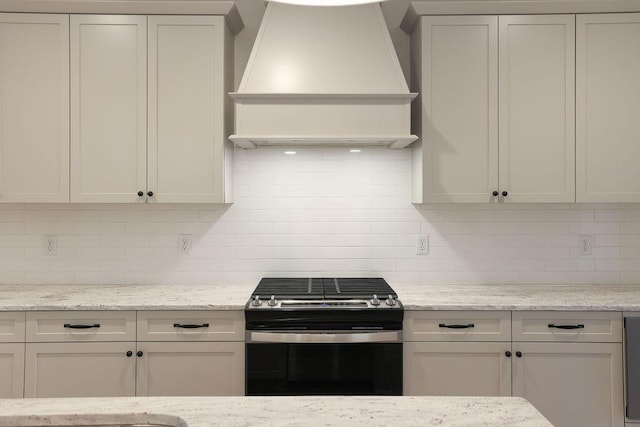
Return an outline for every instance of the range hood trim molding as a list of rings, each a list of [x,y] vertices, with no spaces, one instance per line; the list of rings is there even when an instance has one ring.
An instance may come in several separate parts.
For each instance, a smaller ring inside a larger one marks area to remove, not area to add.
[[[262,98],[267,99],[283,99],[287,98],[300,99],[358,99],[387,99],[412,100],[416,98],[418,94],[413,92],[409,93],[346,93],[348,94],[340,93],[279,93],[275,92],[271,93],[259,92],[261,93],[231,92],[228,94],[234,99],[242,100],[243,99],[258,99]]]
[[[299,136],[248,136],[232,135],[228,138],[239,147],[246,149],[254,149],[260,146],[307,146],[330,145],[359,146],[359,145],[378,146],[386,146],[391,149],[401,149],[405,148],[418,139],[417,135],[387,136],[307,136],[303,137]]]

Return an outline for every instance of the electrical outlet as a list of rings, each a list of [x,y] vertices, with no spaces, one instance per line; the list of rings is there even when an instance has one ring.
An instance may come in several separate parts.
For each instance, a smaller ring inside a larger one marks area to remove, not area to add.
[[[184,255],[190,255],[192,247],[192,240],[191,235],[185,235],[179,235],[178,238],[178,253]]]
[[[416,254],[419,255],[428,255],[429,251],[429,236],[427,235],[417,235],[416,238]]]
[[[580,235],[579,240],[579,244],[578,251],[579,255],[583,256],[587,256],[592,255],[593,241],[593,236],[591,235]]]
[[[50,256],[56,256],[57,254],[57,236],[51,235],[49,236],[45,236],[45,245],[44,249],[46,254]]]

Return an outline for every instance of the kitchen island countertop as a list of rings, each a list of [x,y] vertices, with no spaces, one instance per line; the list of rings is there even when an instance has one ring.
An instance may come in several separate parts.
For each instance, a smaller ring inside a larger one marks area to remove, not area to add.
[[[0,285],[0,311],[65,310],[242,310],[256,285],[244,285],[4,285]],[[407,310],[583,310],[606,311],[640,311],[640,285],[420,285],[391,284]]]
[[[486,426],[553,427],[526,399],[514,397],[343,397],[298,396],[294,397],[163,397],[36,399],[0,400],[0,426],[24,427],[31,426],[93,425],[111,423],[164,423],[178,427],[210,427],[215,425],[234,426],[367,426],[420,426],[477,427]]]

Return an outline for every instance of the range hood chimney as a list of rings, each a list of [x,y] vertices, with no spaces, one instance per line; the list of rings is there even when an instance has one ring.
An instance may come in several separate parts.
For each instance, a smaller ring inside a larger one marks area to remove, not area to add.
[[[355,144],[384,145],[394,148],[404,148],[418,138],[410,133],[410,104],[415,95],[409,91],[380,8],[378,3],[353,6],[327,7],[301,6],[269,2],[238,91],[230,94],[235,100],[236,134],[229,137],[235,144],[244,148],[254,148],[258,145],[280,145]]]

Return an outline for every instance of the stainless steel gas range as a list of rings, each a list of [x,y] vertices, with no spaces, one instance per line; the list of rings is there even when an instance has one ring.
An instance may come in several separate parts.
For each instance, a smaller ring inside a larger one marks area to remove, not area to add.
[[[404,309],[397,295],[383,278],[266,278],[261,280],[245,307],[246,331],[246,395],[402,395],[402,325]]]

